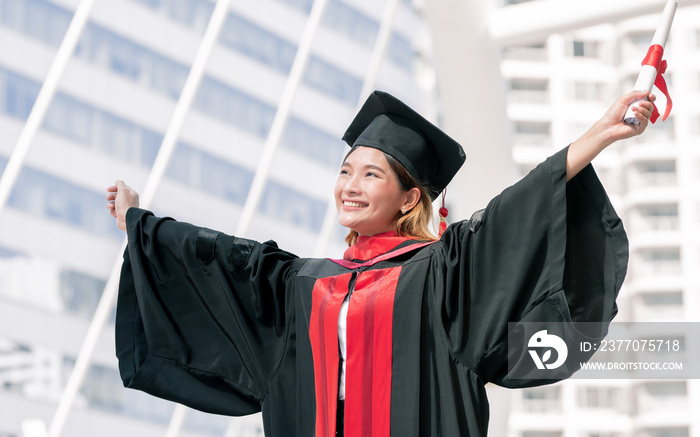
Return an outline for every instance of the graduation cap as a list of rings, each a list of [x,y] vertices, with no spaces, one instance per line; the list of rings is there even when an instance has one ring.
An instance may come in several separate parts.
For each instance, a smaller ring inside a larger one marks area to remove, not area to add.
[[[398,99],[387,93],[380,91],[374,91],[363,105],[345,133],[342,139],[353,148],[360,146],[376,148],[388,154],[400,162],[417,181],[428,189],[433,201],[441,193],[463,164],[466,158],[462,146],[441,130]]]

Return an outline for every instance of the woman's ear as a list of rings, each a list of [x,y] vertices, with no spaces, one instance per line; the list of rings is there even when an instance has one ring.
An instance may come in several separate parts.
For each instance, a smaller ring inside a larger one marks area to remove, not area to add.
[[[409,211],[413,209],[419,202],[421,197],[421,193],[419,188],[415,187],[408,190],[405,194],[405,200],[402,206],[402,210]]]

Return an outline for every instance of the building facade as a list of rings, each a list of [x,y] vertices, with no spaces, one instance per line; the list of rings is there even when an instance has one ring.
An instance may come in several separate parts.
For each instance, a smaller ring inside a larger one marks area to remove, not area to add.
[[[700,279],[697,268],[700,262],[700,108],[695,103],[700,97],[700,7],[679,5],[665,53],[668,64],[667,80],[674,105],[670,118],[650,126],[642,136],[613,145],[595,160],[594,166],[624,222],[630,241],[629,271],[618,301],[620,309],[616,321],[643,322],[698,322]],[[574,140],[599,118],[616,98],[631,90],[659,19],[659,14],[553,34],[536,44],[503,47],[501,67],[506,88],[508,116],[512,123],[514,161],[522,176],[545,157]],[[508,437],[696,437],[700,435],[700,423],[695,412],[700,409],[700,386],[697,380],[596,380],[574,379],[560,384],[510,393],[510,413],[507,433]],[[665,98],[657,91],[659,109],[663,113]]]
[[[60,79],[55,96],[34,141],[6,206],[0,210],[0,437],[24,437],[34,418],[50,424],[101,294],[124,237],[106,211],[105,188],[121,178],[139,192],[145,184],[214,7],[214,0],[113,0],[95,2],[76,49]],[[314,0],[260,0],[253,2],[232,2],[195,98],[183,124],[174,153],[151,206],[152,211],[233,234]],[[247,237],[262,240],[274,239],[283,248],[303,256],[311,256],[346,145],[339,140],[355,112],[386,2],[364,0],[330,0],[326,8],[256,213]],[[0,0],[0,171],[6,165],[76,9],[79,0]],[[114,355],[114,329],[112,324],[102,332],[85,381],[71,409],[62,435],[77,436],[141,436],[164,435],[174,409],[173,404],[121,387]],[[418,67],[424,32],[420,16],[410,1],[399,2],[376,87],[394,93],[415,107],[429,110],[433,91],[420,78]],[[261,436],[260,418],[238,420],[189,411],[179,436]],[[342,254],[343,230],[336,229],[328,253]]]

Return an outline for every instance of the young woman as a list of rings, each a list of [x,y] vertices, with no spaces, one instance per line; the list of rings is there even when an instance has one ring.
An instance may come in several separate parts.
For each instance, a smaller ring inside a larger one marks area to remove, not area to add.
[[[138,195],[121,181],[108,189],[108,209],[129,236],[120,285],[116,327],[117,353],[124,384],[208,412],[237,416],[262,411],[266,436],[456,436],[485,436],[489,413],[484,385],[489,382],[512,388],[537,385],[568,377],[586,357],[570,352],[575,362],[550,371],[537,369],[524,345],[513,347],[511,334],[526,342],[530,337],[524,326],[533,321],[561,326],[561,336],[572,341],[602,337],[616,312],[615,299],[627,270],[627,239],[623,228],[589,162],[612,142],[644,132],[651,114],[653,95],[637,91],[620,98],[584,136],[550,158],[468,220],[450,225],[438,239],[429,230],[431,203],[446,186],[465,160],[461,146],[397,99],[377,91],[371,95],[343,137],[352,148],[341,167],[334,191],[340,223],[351,230],[343,260],[303,259],[278,248],[274,242],[260,243],[164,218],[138,208]],[[636,112],[638,126],[621,122],[629,102],[648,96]],[[598,322],[593,329],[581,322]]]

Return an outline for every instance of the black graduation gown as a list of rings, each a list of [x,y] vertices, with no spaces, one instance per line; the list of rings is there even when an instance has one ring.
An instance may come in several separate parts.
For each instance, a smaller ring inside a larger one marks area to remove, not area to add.
[[[303,259],[278,248],[274,242],[260,243],[156,216],[134,207],[127,214],[128,244],[121,277],[116,326],[116,344],[123,384],[209,413],[244,415],[262,410],[266,436],[333,436],[338,378],[337,318],[341,301],[352,290],[347,332],[346,436],[485,436],[489,413],[484,384],[490,382],[507,387],[538,385],[569,376],[573,368],[550,380],[513,378],[509,373],[508,354],[518,363],[532,362],[526,351],[514,352],[508,348],[509,322],[538,321],[561,322],[572,339],[582,336],[575,323],[586,321],[604,322],[599,332],[585,332],[590,337],[601,338],[617,310],[615,300],[626,272],[628,248],[625,232],[591,166],[566,183],[566,148],[545,161],[522,180],[504,191],[470,219],[450,225],[439,240],[430,244],[380,236],[360,241],[344,260]]]

